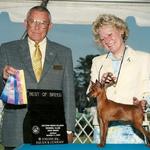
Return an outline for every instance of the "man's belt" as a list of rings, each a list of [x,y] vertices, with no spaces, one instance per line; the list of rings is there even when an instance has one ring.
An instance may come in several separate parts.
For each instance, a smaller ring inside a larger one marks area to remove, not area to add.
[[[5,104],[4,107],[6,109],[20,109],[27,108],[27,105],[26,104],[20,105],[9,104]]]

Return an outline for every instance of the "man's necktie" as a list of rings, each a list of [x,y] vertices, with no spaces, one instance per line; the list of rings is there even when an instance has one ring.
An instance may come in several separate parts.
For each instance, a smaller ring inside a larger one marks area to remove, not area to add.
[[[40,48],[38,44],[35,44],[35,50],[33,54],[32,62],[33,68],[37,81],[39,82],[42,72],[42,56]]]

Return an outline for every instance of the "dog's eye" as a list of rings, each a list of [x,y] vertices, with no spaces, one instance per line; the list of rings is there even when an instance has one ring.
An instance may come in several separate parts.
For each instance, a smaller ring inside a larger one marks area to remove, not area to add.
[[[93,88],[92,91],[93,92],[96,90]]]

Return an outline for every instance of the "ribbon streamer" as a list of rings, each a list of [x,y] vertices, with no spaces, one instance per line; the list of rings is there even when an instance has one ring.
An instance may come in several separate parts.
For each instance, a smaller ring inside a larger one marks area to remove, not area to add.
[[[3,102],[5,103],[17,105],[27,104],[27,99],[26,88],[24,75],[24,71],[22,70],[18,70],[15,75],[13,75],[9,76],[9,77],[2,92],[1,97],[0,97]]]

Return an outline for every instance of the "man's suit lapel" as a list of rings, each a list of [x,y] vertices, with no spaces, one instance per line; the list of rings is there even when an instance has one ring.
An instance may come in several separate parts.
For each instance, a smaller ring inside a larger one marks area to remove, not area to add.
[[[53,47],[50,41],[47,41],[46,51],[45,55],[45,59],[44,63],[43,70],[41,78],[41,81],[43,77],[44,79],[44,77],[51,68],[52,70],[52,67],[51,67],[56,56],[56,53],[54,45]]]
[[[29,50],[28,42],[27,39],[22,40],[22,43],[20,45],[19,52],[21,57],[21,61],[22,59],[24,66],[25,64],[26,69],[30,74],[33,79],[36,80],[35,77],[34,72],[32,66],[31,58]]]

